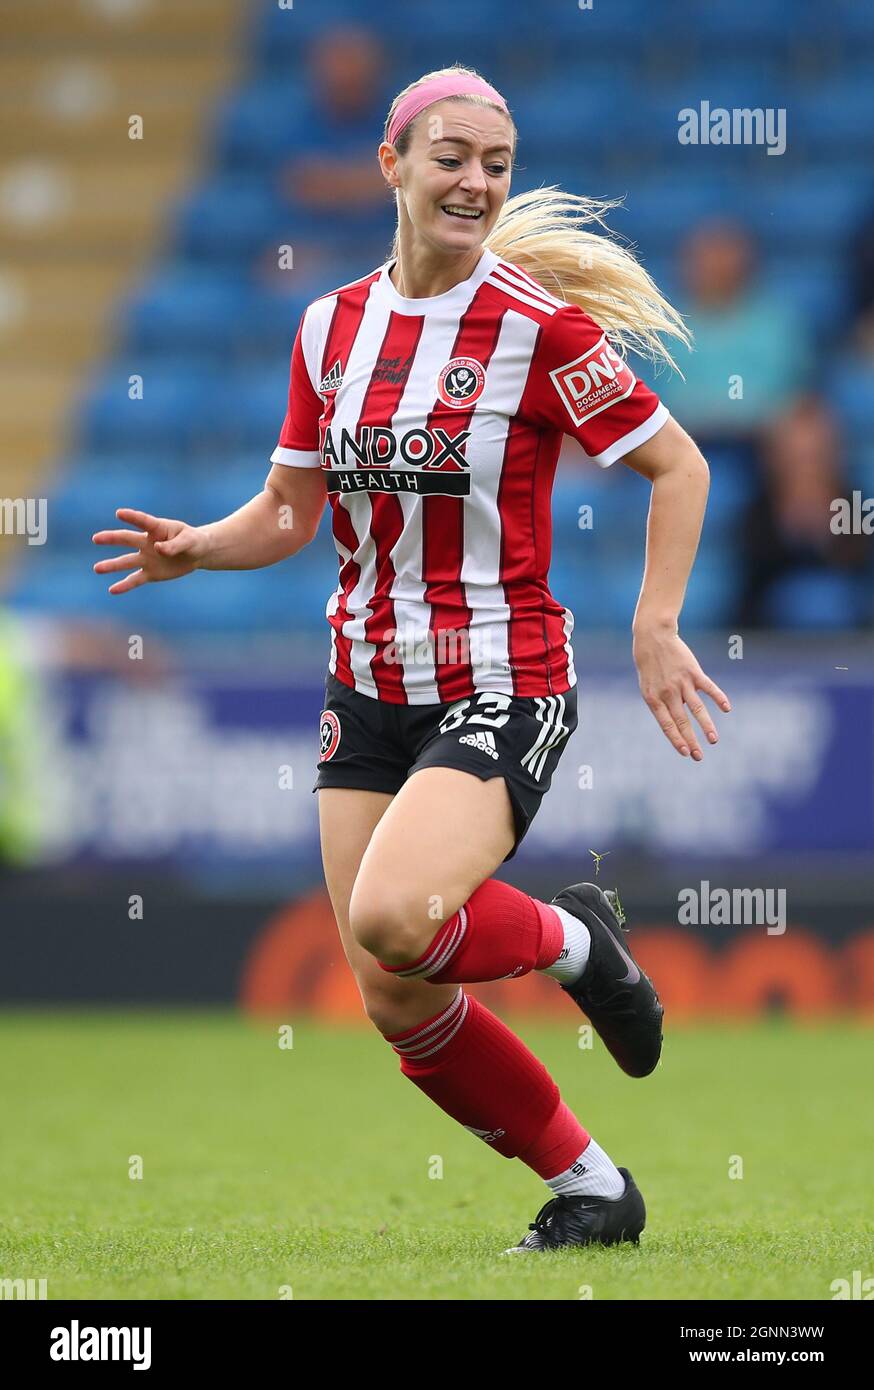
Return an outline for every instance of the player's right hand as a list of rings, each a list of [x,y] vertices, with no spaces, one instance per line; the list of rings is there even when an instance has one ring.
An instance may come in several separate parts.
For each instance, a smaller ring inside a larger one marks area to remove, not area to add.
[[[121,594],[149,582],[157,582],[182,577],[197,568],[208,551],[208,539],[203,529],[192,527],[179,520],[159,518],[131,508],[119,508],[115,514],[122,521],[142,529],[138,530],[108,530],[95,533],[92,538],[94,544],[135,547],[128,553],[96,562],[93,567],[96,573],[107,573],[131,569],[131,574],[109,586],[109,594]]]

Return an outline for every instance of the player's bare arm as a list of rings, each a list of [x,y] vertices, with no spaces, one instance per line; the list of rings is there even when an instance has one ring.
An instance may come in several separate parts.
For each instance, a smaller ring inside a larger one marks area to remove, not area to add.
[[[132,508],[119,508],[116,514],[119,520],[136,529],[104,530],[92,537],[94,544],[131,547],[125,554],[96,562],[93,568],[98,573],[131,572],[110,586],[109,594],[123,594],[143,584],[183,577],[198,568],[211,570],[252,569],[272,565],[296,553],[314,538],[325,503],[327,490],[321,470],[288,468],[273,464],[263,491],[227,517],[195,528],[178,519],[160,518]]]
[[[668,739],[681,755],[699,761],[704,757],[689,713],[694,717],[710,744],[718,743],[718,734],[701,694],[706,694],[726,713],[731,707],[727,696],[702,670],[693,652],[678,634],[679,616],[700,536],[709,487],[709,467],[694,442],[676,420],[670,417],[654,436],[624,457],[624,462],[651,482],[652,494],[648,524],[644,578],[633,622],[633,656],[638,670],[641,694]]]

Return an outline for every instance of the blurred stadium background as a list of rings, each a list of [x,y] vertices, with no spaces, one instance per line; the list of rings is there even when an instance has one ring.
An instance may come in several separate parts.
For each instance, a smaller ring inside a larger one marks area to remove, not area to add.
[[[542,0],[537,6],[303,0],[284,6],[264,0],[6,0],[0,11],[0,435],[4,526],[0,542],[0,996],[8,1004],[241,1004],[255,1012],[361,1017],[322,888],[312,781],[328,636],[323,612],[337,568],[327,528],[299,558],[267,571],[203,575],[109,599],[89,539],[125,504],[200,523],[231,511],[261,489],[285,407],[290,344],[306,303],[387,259],[394,214],[374,157],[392,94],[420,73],[456,60],[477,67],[507,95],[521,134],[513,192],[544,183],[626,201],[612,219],[690,320],[698,347],[679,378],[647,376],[710,459],[713,491],[681,630],[735,706],[701,767],[678,762],[638,695],[628,630],[641,575],[648,486],[625,468],[601,475],[568,447],[556,485],[553,590],[575,612],[581,727],[508,878],[543,895],[592,872],[617,883],[674,1019],[702,1013],[866,1016],[874,1003],[874,547],[870,536],[830,531],[831,499],[874,496],[874,9],[851,0],[731,3]],[[678,893],[710,886],[785,889],[788,930],[678,924]],[[678,112],[700,106],[786,109],[787,149],[678,143]],[[500,1008],[549,1006],[543,980],[532,979],[482,990]],[[48,499],[44,531],[25,504]]]

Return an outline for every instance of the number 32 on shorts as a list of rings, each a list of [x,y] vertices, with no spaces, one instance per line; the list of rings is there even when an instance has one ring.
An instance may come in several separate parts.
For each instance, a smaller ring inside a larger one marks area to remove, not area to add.
[[[474,700],[466,699],[454,704],[440,722],[439,729],[441,733],[451,732],[464,724],[473,725],[485,725],[495,728],[502,727],[510,717],[509,709],[512,697],[505,694],[493,692],[482,692]],[[472,704],[476,705],[473,712],[467,712]]]

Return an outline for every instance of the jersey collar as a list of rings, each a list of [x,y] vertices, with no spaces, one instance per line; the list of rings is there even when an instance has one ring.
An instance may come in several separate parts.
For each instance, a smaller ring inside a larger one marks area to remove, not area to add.
[[[500,258],[488,248],[483,248],[482,254],[470,277],[439,295],[421,298],[407,298],[400,295],[389,278],[389,272],[396,263],[396,258],[382,265],[377,283],[378,289],[395,313],[411,315],[424,315],[447,310],[453,311],[465,308],[472,298],[475,291],[498,263]]]

